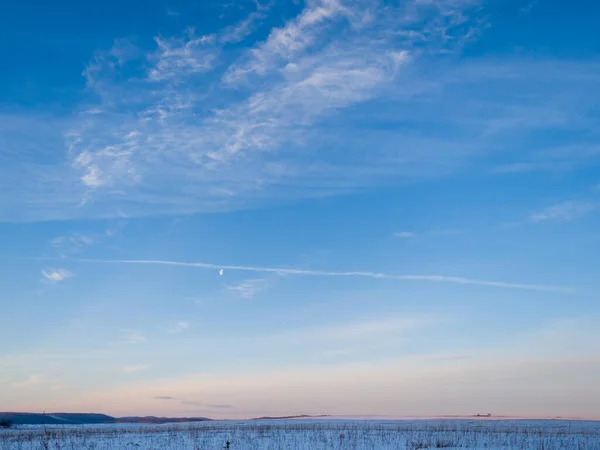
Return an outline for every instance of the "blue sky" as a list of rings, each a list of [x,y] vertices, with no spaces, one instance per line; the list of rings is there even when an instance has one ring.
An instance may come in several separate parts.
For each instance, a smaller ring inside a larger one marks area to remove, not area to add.
[[[409,415],[492,413],[514,415],[600,417],[600,356],[598,254],[600,243],[599,50],[594,21],[600,11],[592,2],[462,0],[237,2],[152,1],[12,2],[0,18],[0,46],[4,69],[0,71],[0,399],[3,410],[99,411],[111,414],[196,415],[236,418],[303,413]]]

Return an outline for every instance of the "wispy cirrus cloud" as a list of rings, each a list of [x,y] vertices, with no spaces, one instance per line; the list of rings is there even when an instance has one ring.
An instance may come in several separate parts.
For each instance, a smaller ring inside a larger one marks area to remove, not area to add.
[[[256,28],[258,23],[267,17],[268,10],[273,6],[274,1],[272,0],[262,5],[260,2],[255,2],[256,10],[250,13],[247,17],[236,23],[225,28],[218,36],[219,41],[224,44],[237,43],[242,41],[252,34],[252,33]]]
[[[17,388],[29,388],[47,383],[47,377],[43,374],[39,373],[37,374],[33,374],[29,376],[25,379],[13,383],[13,386]]]
[[[126,329],[121,331],[120,342],[131,344],[145,343],[147,340],[146,336],[141,332],[137,330],[130,330]]]
[[[242,62],[234,64],[229,68],[225,75],[225,81],[232,83],[243,81],[251,74],[264,75],[277,70],[283,65],[287,64],[296,57],[303,54],[306,49],[313,45],[323,45],[317,41],[319,37],[325,36],[328,29],[327,25],[331,25],[335,21],[351,15],[351,11],[337,0],[323,0],[309,3],[305,9],[295,18],[289,21],[282,28],[274,28],[267,39],[247,54]]]
[[[266,284],[266,280],[262,279],[249,279],[243,281],[239,283],[229,285],[227,288],[229,291],[234,292],[245,298],[250,298],[254,297],[257,293],[265,289]]]
[[[537,6],[538,2],[538,0],[533,0],[529,2],[526,5],[521,8],[520,7],[520,12],[524,14],[528,14],[530,12]]]
[[[403,231],[399,232],[395,232],[394,235],[395,236],[402,239],[408,239],[412,238],[416,236],[416,233],[407,231]]]
[[[94,242],[92,238],[88,236],[73,233],[73,234],[62,236],[57,237],[52,240],[52,246],[56,248],[60,248],[67,243],[72,245],[76,247],[82,247],[90,245]]]
[[[57,269],[47,268],[49,269],[43,269],[41,272],[44,280],[51,283],[58,283],[64,281],[69,278],[73,277],[73,273],[69,272],[68,270],[59,268]]]
[[[397,317],[375,318],[346,323],[336,324],[330,324],[325,326],[311,327],[304,329],[293,330],[277,335],[277,340],[287,340],[291,342],[318,341],[330,342],[335,341],[362,340],[371,337],[394,334],[403,334],[422,327],[438,324],[443,321],[440,317],[426,316],[420,316],[416,317]],[[266,338],[269,339],[273,338],[273,335]]]
[[[569,201],[549,206],[531,215],[530,220],[534,222],[555,221],[570,221],[581,217],[597,209],[600,205],[598,202],[586,201]]]
[[[283,275],[313,276],[324,277],[346,277],[369,278],[385,280],[412,281],[417,281],[466,285],[474,285],[501,288],[541,291],[572,292],[571,288],[557,286],[513,283],[501,281],[491,281],[460,277],[437,275],[402,275],[364,271],[335,271],[315,270],[296,268],[234,265],[199,262],[189,262],[162,260],[117,260],[83,259],[79,258],[72,261],[103,264],[128,264],[151,265],[160,265],[178,267],[193,267],[201,269],[217,270],[221,269],[244,272],[267,273]]]
[[[470,32],[462,26],[477,2],[468,0],[423,3],[415,0],[395,6],[363,1],[347,5],[335,0],[316,0],[307,2],[301,12],[270,32],[265,40],[252,43],[242,52],[228,53],[227,44],[242,41],[269,11],[269,5],[261,5],[245,19],[212,35],[198,35],[190,28],[180,36],[156,36],[154,50],[142,51],[126,40],[116,40],[113,49],[98,52],[83,71],[91,94],[98,100],[81,106],[79,115],[70,119],[62,130],[66,140],[66,150],[54,166],[56,177],[47,180],[55,190],[72,193],[67,197],[60,195],[60,205],[49,196],[42,195],[48,216],[114,216],[119,208],[127,208],[130,215],[143,215],[150,204],[154,213],[160,213],[230,209],[253,198],[258,203],[279,197],[325,195],[347,188],[338,188],[336,155],[318,151],[312,144],[319,140],[319,124],[345,110],[381,96],[398,82],[399,73],[426,47],[429,53],[453,50]],[[344,180],[360,187],[364,182],[344,166]],[[355,158],[353,172],[362,166],[361,155]],[[322,157],[315,163],[310,163],[316,150]],[[47,187],[38,194],[52,191]],[[28,217],[37,215],[29,209]]]
[[[395,4],[362,0],[350,3],[333,0],[312,0],[280,26],[261,31],[262,40],[245,39],[268,22],[269,5],[259,7],[238,23],[206,36],[190,28],[177,35],[155,37],[155,47],[144,50],[121,38],[111,48],[97,53],[84,70],[89,94],[73,116],[62,118],[57,126],[47,126],[42,119],[10,117],[0,122],[2,160],[0,181],[18,192],[16,196],[0,197],[0,220],[28,220],[225,211],[318,196],[334,195],[402,179],[411,180],[450,175],[473,162],[497,172],[544,170],[548,167],[582,167],[595,160],[590,148],[597,147],[593,132],[599,124],[595,112],[598,62],[514,59],[449,61],[447,54],[459,51],[484,29],[485,5],[476,0],[432,1],[411,0]],[[579,155],[575,165],[568,155],[545,163],[547,144],[532,145],[523,138],[547,129],[571,131],[570,139],[558,139],[556,145],[573,145],[573,132],[578,133]],[[31,158],[51,151],[48,164],[31,165]],[[486,154],[500,155],[488,162]]]
[[[184,37],[178,38],[162,38],[156,37],[157,50],[150,57],[154,67],[148,72],[148,81],[159,83],[171,80],[176,80],[182,77],[189,77],[199,73],[211,71],[215,62],[216,56],[211,45],[214,41],[215,37],[211,35],[198,37],[194,35],[193,29],[189,29]],[[134,129],[128,133],[125,138],[133,139],[138,135]],[[154,111],[161,117],[161,110]],[[186,107],[184,102],[180,107]]]
[[[60,256],[65,257],[79,252],[85,248],[94,244],[94,239],[90,236],[76,233],[66,234],[68,235],[59,236],[51,240],[52,247],[57,251]]]
[[[403,239],[409,239],[414,238],[420,236],[429,236],[440,237],[455,236],[459,235],[464,234],[464,230],[454,229],[442,229],[438,230],[430,231],[419,233],[407,231],[395,232],[393,236]]]
[[[151,367],[148,365],[129,365],[121,368],[121,371],[128,374],[137,373],[148,370]]]
[[[186,321],[178,321],[172,328],[171,326],[170,332],[174,334],[179,333],[180,333],[186,330],[190,327],[190,323]]]
[[[54,238],[50,240],[50,245],[52,249],[50,253],[54,254],[63,259],[83,252],[87,249],[93,246],[105,243],[109,239],[115,237],[125,223],[121,222],[115,224],[101,232],[85,233],[71,232]]]

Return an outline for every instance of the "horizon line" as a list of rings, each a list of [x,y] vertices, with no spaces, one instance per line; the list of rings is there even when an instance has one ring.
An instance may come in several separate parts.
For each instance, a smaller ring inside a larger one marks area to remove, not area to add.
[[[138,415],[116,416],[107,413],[97,412],[73,412],[55,411],[38,413],[29,411],[0,411],[0,415],[13,414],[24,414],[42,416],[63,415],[103,415],[115,419],[139,418],[174,419],[204,419],[208,421],[242,421],[265,420],[294,420],[298,419],[347,420],[395,420],[399,421],[406,420],[443,420],[447,419],[470,420],[540,420],[573,421],[600,421],[600,418],[596,417],[548,415],[517,415],[501,414],[497,415],[475,414],[404,415],[342,414],[295,414],[276,416],[264,416],[239,418],[213,418],[205,416],[151,415]]]

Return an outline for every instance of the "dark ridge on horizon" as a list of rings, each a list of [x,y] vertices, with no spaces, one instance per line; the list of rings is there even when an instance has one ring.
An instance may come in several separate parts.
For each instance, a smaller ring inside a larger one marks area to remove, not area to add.
[[[75,425],[94,424],[129,423],[149,423],[158,424],[169,423],[192,422],[211,421],[212,419],[204,417],[181,417],[173,418],[149,416],[145,416],[115,417],[104,414],[94,413],[38,413],[16,412],[0,412],[0,419],[8,421],[15,425]]]

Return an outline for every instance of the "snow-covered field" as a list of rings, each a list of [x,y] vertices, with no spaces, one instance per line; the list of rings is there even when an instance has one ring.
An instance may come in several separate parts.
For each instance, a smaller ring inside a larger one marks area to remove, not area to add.
[[[192,424],[146,425],[40,426],[21,426],[6,430],[0,430],[0,450],[36,450],[40,449],[65,450],[113,450],[128,449],[161,450],[215,450],[225,448],[227,440],[233,450],[284,450],[293,449],[304,450],[333,449],[350,450],[391,450],[439,448],[452,449],[521,450],[589,450],[600,449],[600,423],[583,421],[443,420],[361,420],[288,420],[282,421],[205,422]]]

